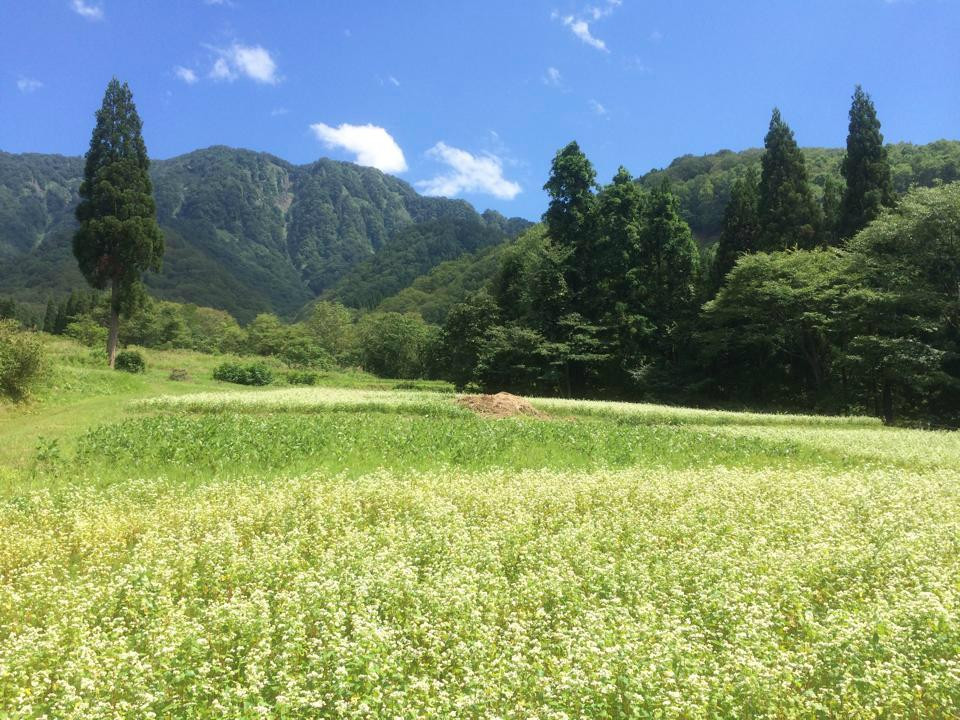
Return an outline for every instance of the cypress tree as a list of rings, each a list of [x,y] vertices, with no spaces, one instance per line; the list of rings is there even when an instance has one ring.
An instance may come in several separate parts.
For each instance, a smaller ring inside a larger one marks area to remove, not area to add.
[[[856,85],[849,114],[849,132],[847,138],[847,151],[841,166],[841,172],[847,182],[840,209],[839,231],[842,238],[851,237],[877,217],[883,207],[893,207],[894,197],[890,166],[875,107],[869,95],[864,92],[861,86]]]
[[[57,306],[51,297],[47,302],[43,322],[42,331],[52,334],[55,333],[57,314]]]
[[[81,199],[76,211],[80,227],[74,237],[73,248],[81,271],[93,288],[110,290],[110,318],[107,349],[110,368],[114,366],[121,313],[129,313],[142,295],[141,274],[148,269],[159,270],[163,251],[163,238],[156,221],[156,210],[148,171],[149,161],[141,133],[142,123],[137,113],[129,87],[115,78],[108,84],[101,108],[96,112],[96,124],[86,156],[84,178],[79,191]]]
[[[821,234],[821,244],[828,247],[839,244],[840,236],[839,232],[840,214],[843,192],[841,182],[831,175],[826,178],[824,186],[821,204],[822,217]]]
[[[755,171],[752,167],[745,175],[737,178],[732,188],[730,199],[725,210],[722,233],[718,243],[713,265],[711,269],[711,283],[714,293],[720,288],[727,273],[732,269],[741,254],[758,251],[760,239],[760,224],[758,208],[758,178]]]
[[[666,181],[653,191],[645,204],[643,215],[643,228],[640,238],[640,263],[634,274],[638,297],[642,298],[642,305],[654,331],[656,348],[669,363],[677,361],[677,345],[672,331],[692,311],[699,263],[699,251],[689,226],[681,215],[679,201]]]
[[[594,223],[596,171],[575,140],[558,151],[552,162],[550,177],[544,186],[550,197],[550,203],[543,217],[552,240],[561,248],[569,251],[566,279],[576,301],[594,279],[591,269],[594,240]]]
[[[779,110],[775,108],[765,140],[758,204],[760,221],[761,250],[773,251],[789,248],[812,248],[815,244],[819,218],[819,213],[809,186],[804,158],[796,142],[793,132],[783,120]]]

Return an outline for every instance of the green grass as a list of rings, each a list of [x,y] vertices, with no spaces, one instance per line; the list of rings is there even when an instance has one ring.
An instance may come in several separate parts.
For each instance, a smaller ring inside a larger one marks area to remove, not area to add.
[[[883,428],[870,419],[743,414],[617,403],[533,400],[549,418],[486,420],[458,407],[444,385],[404,388],[357,373],[327,375],[321,388],[238,389],[212,382],[208,371],[222,359],[194,354],[148,352],[145,376],[126,376],[90,366],[76,347],[59,341],[52,385],[34,404],[0,409],[0,717],[367,718],[954,718],[960,712],[960,434]],[[171,367],[186,367],[194,379],[187,384],[166,380]]]

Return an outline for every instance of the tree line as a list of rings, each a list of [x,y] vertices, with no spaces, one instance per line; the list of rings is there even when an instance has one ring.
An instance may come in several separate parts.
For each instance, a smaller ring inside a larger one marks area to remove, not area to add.
[[[440,336],[443,373],[459,386],[584,397],[656,398],[661,400],[831,412],[869,412],[886,418],[953,424],[960,422],[960,309],[960,185],[910,190],[903,198],[894,193],[888,156],[873,101],[857,86],[851,107],[842,183],[829,183],[818,202],[811,189],[803,154],[779,110],[773,110],[759,172],[746,171],[734,183],[717,246],[701,253],[668,182],[646,190],[622,167],[608,185],[598,186],[594,167],[574,141],[556,153],[545,189],[551,198],[541,226],[507,251],[491,284],[450,311]]]

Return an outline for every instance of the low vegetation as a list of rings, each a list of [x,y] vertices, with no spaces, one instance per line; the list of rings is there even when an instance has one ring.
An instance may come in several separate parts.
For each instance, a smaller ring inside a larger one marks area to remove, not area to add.
[[[954,717],[960,710],[960,595],[960,442],[956,433],[887,428],[872,418],[747,414],[632,404],[532,398],[537,415],[492,420],[459,405],[443,384],[402,389],[367,375],[318,374],[316,387],[233,389],[210,379],[216,358],[191,352],[142,350],[148,370],[136,376],[104,370],[81,345],[47,337],[46,350],[56,363],[49,384],[72,378],[75,393],[40,391],[33,408],[0,407],[0,433],[29,420],[33,436],[8,435],[28,452],[0,460],[0,705],[15,717],[108,718],[120,716],[448,717]],[[123,400],[121,417],[104,416],[94,401],[98,391]],[[176,368],[189,370],[190,381],[167,380]]]

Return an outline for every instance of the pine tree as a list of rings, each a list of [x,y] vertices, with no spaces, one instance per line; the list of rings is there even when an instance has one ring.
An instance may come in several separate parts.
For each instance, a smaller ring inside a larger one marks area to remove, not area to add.
[[[839,231],[842,238],[851,237],[877,217],[883,207],[893,207],[894,195],[889,161],[875,107],[869,95],[858,85],[855,89],[849,114],[849,133],[847,139],[847,151],[841,166],[841,172],[847,182],[840,210]]]
[[[121,313],[127,314],[133,309],[142,293],[141,274],[148,269],[159,270],[163,249],[163,238],[156,221],[156,210],[148,171],[149,161],[141,133],[142,124],[134,105],[129,87],[114,78],[108,85],[86,156],[84,179],[79,191],[81,200],[76,211],[80,227],[74,237],[73,247],[80,269],[92,287],[99,289],[110,288],[110,317],[107,350],[110,367],[114,366]]]
[[[812,248],[815,244],[819,218],[819,213],[809,186],[804,158],[797,144],[792,131],[782,118],[779,109],[775,108],[765,140],[765,151],[762,158],[762,169],[758,203],[760,222],[760,250],[774,251],[789,248]]]
[[[758,251],[760,240],[760,225],[758,207],[758,179],[755,171],[752,167],[745,175],[737,178],[732,188],[730,199],[725,210],[722,233],[717,245],[716,253],[711,271],[711,283],[714,294],[720,287],[726,275],[732,269],[741,254]]]

